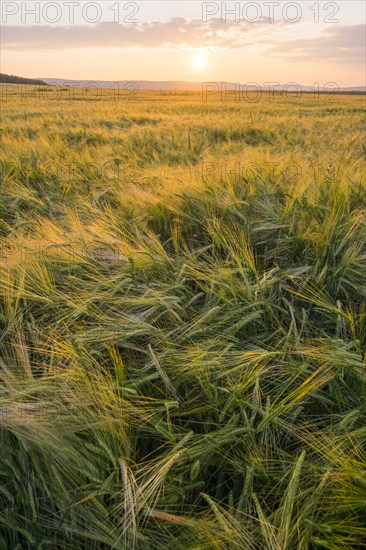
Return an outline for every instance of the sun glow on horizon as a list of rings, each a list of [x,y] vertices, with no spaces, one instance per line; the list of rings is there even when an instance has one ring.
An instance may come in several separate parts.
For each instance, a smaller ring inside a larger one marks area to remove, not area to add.
[[[207,59],[205,55],[201,53],[199,53],[195,55],[192,60],[193,64],[196,69],[203,69],[206,67],[207,63]]]

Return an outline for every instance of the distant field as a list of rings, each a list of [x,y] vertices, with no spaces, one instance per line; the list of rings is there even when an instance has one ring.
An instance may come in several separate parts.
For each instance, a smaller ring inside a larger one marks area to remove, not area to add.
[[[2,100],[0,212],[0,410],[2,467],[0,473],[0,549],[51,549],[234,550],[349,550],[365,548],[366,532],[366,103],[363,95],[249,94],[238,98],[187,92],[91,91],[61,89],[50,93],[39,86],[17,87],[0,86]]]

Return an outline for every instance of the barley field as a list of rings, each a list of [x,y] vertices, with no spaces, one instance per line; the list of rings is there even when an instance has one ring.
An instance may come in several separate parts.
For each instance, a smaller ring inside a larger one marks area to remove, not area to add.
[[[0,213],[0,549],[239,550],[349,550],[366,548],[366,174],[365,95],[265,94],[239,101],[186,92],[140,92],[132,97],[107,92],[101,98],[65,89],[60,96],[31,87],[6,95],[2,107]]]

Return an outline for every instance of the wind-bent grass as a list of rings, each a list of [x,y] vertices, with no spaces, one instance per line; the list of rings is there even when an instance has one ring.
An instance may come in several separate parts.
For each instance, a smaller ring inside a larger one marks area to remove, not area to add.
[[[351,550],[365,547],[366,534],[366,402],[365,398],[366,306],[366,193],[365,176],[364,97],[303,97],[289,105],[289,100],[278,95],[274,103],[202,103],[198,94],[172,95],[144,94],[134,103],[51,101],[24,104],[15,95],[4,106],[0,216],[0,419],[1,423],[0,548],[141,549]]]

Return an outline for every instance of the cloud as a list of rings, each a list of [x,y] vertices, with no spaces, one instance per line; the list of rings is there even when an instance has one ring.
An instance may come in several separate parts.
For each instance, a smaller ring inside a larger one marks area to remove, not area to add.
[[[143,47],[153,48],[164,47],[183,48],[236,49],[255,44],[268,44],[272,42],[272,47],[267,51],[267,55],[280,58],[292,62],[311,62],[324,61],[332,63],[349,63],[355,65],[365,61],[366,25],[332,26],[323,30],[320,36],[312,39],[304,38],[274,44],[274,35],[269,30],[276,26],[285,25],[283,21],[269,24],[269,19],[264,17],[256,23],[243,22],[239,25],[233,21],[224,22],[219,19],[212,19],[205,23],[198,19],[189,19],[182,17],[177,17],[167,21],[158,21],[146,22],[133,25],[126,25],[109,22],[100,22],[94,25],[50,26],[3,26],[1,39],[2,49],[28,51],[34,50],[49,51],[83,48],[120,48]]]
[[[327,61],[331,63],[365,63],[366,25],[360,23],[360,25],[332,27],[323,30],[321,37],[310,39],[301,39],[289,41],[279,44],[269,49],[267,53],[274,56],[294,62],[303,61],[315,62],[320,61]]]
[[[165,22],[154,21],[133,25],[124,25],[111,22],[101,22],[91,26],[70,26],[66,27],[54,26],[3,26],[1,40],[3,49],[22,50],[59,50],[80,48],[107,47],[119,48],[126,47],[162,47],[166,46],[182,48],[240,48],[250,43],[249,35],[259,39],[259,27],[268,23],[268,18],[264,17],[256,23],[244,23],[240,25],[234,22],[224,22],[219,19],[213,19],[204,24],[201,20],[178,17]]]

